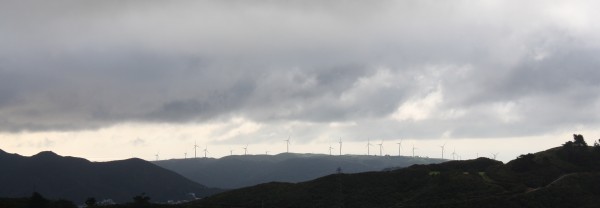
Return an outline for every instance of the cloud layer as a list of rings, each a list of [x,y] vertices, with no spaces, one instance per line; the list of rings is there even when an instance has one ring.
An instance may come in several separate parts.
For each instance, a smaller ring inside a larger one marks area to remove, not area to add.
[[[598,125],[600,110],[600,40],[600,27],[593,23],[599,18],[590,1],[536,1],[515,3],[503,1],[381,1],[377,3],[356,1],[182,1],[174,2],[152,1],[76,1],[46,2],[8,1],[0,9],[0,130],[5,132],[94,129],[127,122],[176,123],[206,123],[242,120],[260,125],[259,134],[276,132],[292,124],[295,133],[308,140],[332,129],[359,137],[394,137],[399,135],[415,138],[459,137],[474,138],[538,135],[579,125]],[[242,135],[232,136],[243,141]]]

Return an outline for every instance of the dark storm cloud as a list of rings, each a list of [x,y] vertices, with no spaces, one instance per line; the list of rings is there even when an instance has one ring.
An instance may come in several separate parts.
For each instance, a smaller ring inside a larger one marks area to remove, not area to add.
[[[586,19],[593,19],[591,12],[580,2],[569,5],[526,3],[446,1],[382,1],[377,3],[338,1],[184,1],[178,2],[144,1],[48,2],[5,1],[0,10],[0,129],[4,131],[75,130],[108,126],[124,122],[200,122],[241,117],[275,126],[294,121],[313,123],[356,122],[356,126],[347,127],[346,131],[358,136],[378,134],[382,136],[404,135],[427,138],[449,135],[460,137],[488,137],[538,134],[574,124],[597,124],[598,120],[589,116],[599,113],[599,74],[597,28],[587,28]],[[300,134],[314,136],[327,129],[314,127]],[[573,18],[559,9],[573,7],[578,11]]]

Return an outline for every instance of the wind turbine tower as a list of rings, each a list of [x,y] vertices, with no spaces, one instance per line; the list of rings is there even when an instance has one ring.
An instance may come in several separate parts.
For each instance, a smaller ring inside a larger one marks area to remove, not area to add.
[[[398,147],[399,152],[398,156],[401,156],[401,149],[402,145],[400,144],[402,144],[402,140],[401,139],[399,143],[397,143],[399,147],[399,149]]]
[[[416,148],[415,147],[413,143],[412,152],[413,157],[415,157],[415,149],[418,149]]]
[[[446,143],[443,143],[445,144],[440,146],[442,151],[442,155],[441,159],[444,159],[444,151]]]
[[[247,144],[244,148],[243,146],[244,151],[244,155],[247,155],[247,150],[248,146]]]
[[[184,159],[187,159],[187,153],[188,152],[184,153]]]
[[[195,140],[194,147],[194,158],[197,158],[197,153],[196,155],[197,151],[197,147],[198,149],[199,147],[196,142]]]
[[[157,153],[156,155],[155,153],[156,161],[160,160],[159,159],[159,153]]]
[[[492,153],[494,161],[495,159],[496,161],[496,158],[499,153],[494,153],[496,154]]]
[[[342,141],[340,136],[339,145],[339,154],[341,157],[342,153]]]
[[[289,136],[287,140],[282,140],[286,142],[286,153],[289,153],[289,146],[290,142],[290,138]]]
[[[371,142],[370,144],[370,139],[368,139],[367,147],[368,151],[367,155],[370,156],[370,146],[372,146]]]
[[[456,155],[455,149],[455,147],[452,153],[453,160],[457,159],[455,158],[457,154]]]
[[[203,149],[204,153],[204,158],[207,158],[207,154],[208,152],[207,147],[206,145],[204,151]]]
[[[379,145],[380,155],[381,157],[382,155],[383,143],[383,139],[380,144],[377,145]]]
[[[330,144],[329,149],[329,154],[331,157],[332,153],[333,148],[334,149]]]

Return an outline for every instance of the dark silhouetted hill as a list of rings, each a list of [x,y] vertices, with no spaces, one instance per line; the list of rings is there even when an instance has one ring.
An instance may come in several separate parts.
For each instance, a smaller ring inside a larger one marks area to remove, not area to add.
[[[376,156],[354,155],[333,156],[318,154],[305,154],[284,153],[276,155],[249,155],[229,156],[218,159],[211,158],[179,159],[168,160],[153,162],[160,166],[174,171],[197,182],[204,184],[211,187],[228,188],[239,188],[273,181],[284,182],[298,182],[310,180],[331,174],[336,172],[338,167],[345,173],[355,173],[371,171],[378,171],[385,168],[396,167],[404,167],[415,164],[421,164],[438,163],[446,160],[415,157],[393,156]]]
[[[189,203],[188,207],[600,207],[600,144],[590,147],[567,142],[564,146],[533,154],[522,155],[506,164],[486,158],[479,158],[474,160],[445,162],[440,164],[414,165],[406,168],[389,171],[368,172],[355,174],[333,174],[310,181],[299,183],[289,183],[273,182],[225,192]]]
[[[218,190],[205,187],[178,174],[137,158],[118,161],[104,162],[91,162],[84,159],[72,157],[63,157],[51,152],[41,152],[30,157],[26,157],[15,154],[10,154],[0,150],[0,197],[9,197],[13,198],[28,197],[32,192],[36,191],[50,199],[66,199],[80,203],[88,197],[94,197],[98,199],[112,199],[117,202],[131,201],[133,196],[145,193],[155,201],[185,199],[189,197],[188,193],[194,193],[199,197],[205,196],[218,192]]]

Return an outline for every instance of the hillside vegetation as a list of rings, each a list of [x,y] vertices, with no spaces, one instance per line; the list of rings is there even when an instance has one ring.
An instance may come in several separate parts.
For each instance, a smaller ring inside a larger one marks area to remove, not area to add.
[[[110,162],[93,162],[80,158],[60,156],[52,152],[41,152],[30,157],[26,157],[16,154],[10,154],[0,150],[0,197],[14,198],[27,197],[35,191],[51,199],[65,199],[80,203],[90,196],[99,199],[111,199],[117,202],[123,202],[130,201],[132,197],[144,192],[152,196],[154,201],[158,202],[172,200],[190,199],[188,193],[195,193],[198,198],[221,191],[209,188],[185,178],[178,174],[137,158]]]
[[[268,183],[222,193],[188,204],[189,207],[600,207],[600,147],[597,141],[593,147],[588,146],[581,135],[574,135],[574,141],[569,141],[562,146],[534,154],[522,155],[506,164],[486,158],[463,161],[451,161],[439,164],[416,165],[392,171],[371,172],[354,174],[334,174],[311,181],[299,183]]]
[[[150,198],[143,195],[134,197],[132,202],[106,206],[101,206],[107,208],[136,208],[140,207],[167,208],[209,208],[242,207],[254,208],[285,207],[321,207],[328,208],[345,207],[349,208],[360,207],[499,207],[600,207],[600,141],[596,141],[593,146],[588,146],[581,135],[574,135],[574,140],[567,142],[562,146],[533,154],[522,155],[506,164],[486,158],[462,161],[450,161],[438,164],[416,165],[401,169],[350,174],[344,173],[332,174],[306,182],[296,183],[271,182],[249,187],[228,191],[184,204],[171,205],[151,203]],[[40,206],[40,200],[35,194],[30,198],[0,198],[0,207],[72,208],[73,204],[64,200],[50,200],[42,201],[44,206]]]
[[[337,156],[318,154],[309,154],[284,153],[276,155],[237,155],[224,157],[219,159],[207,158],[174,159],[154,162],[155,164],[178,173],[197,182],[210,187],[214,187],[232,189],[245,187],[273,181],[284,182],[299,182],[316,179],[336,172],[339,167],[343,173],[355,173],[371,171],[378,171],[392,167],[406,167],[415,164],[420,164],[439,163],[447,160],[420,157],[390,156],[345,155]]]

